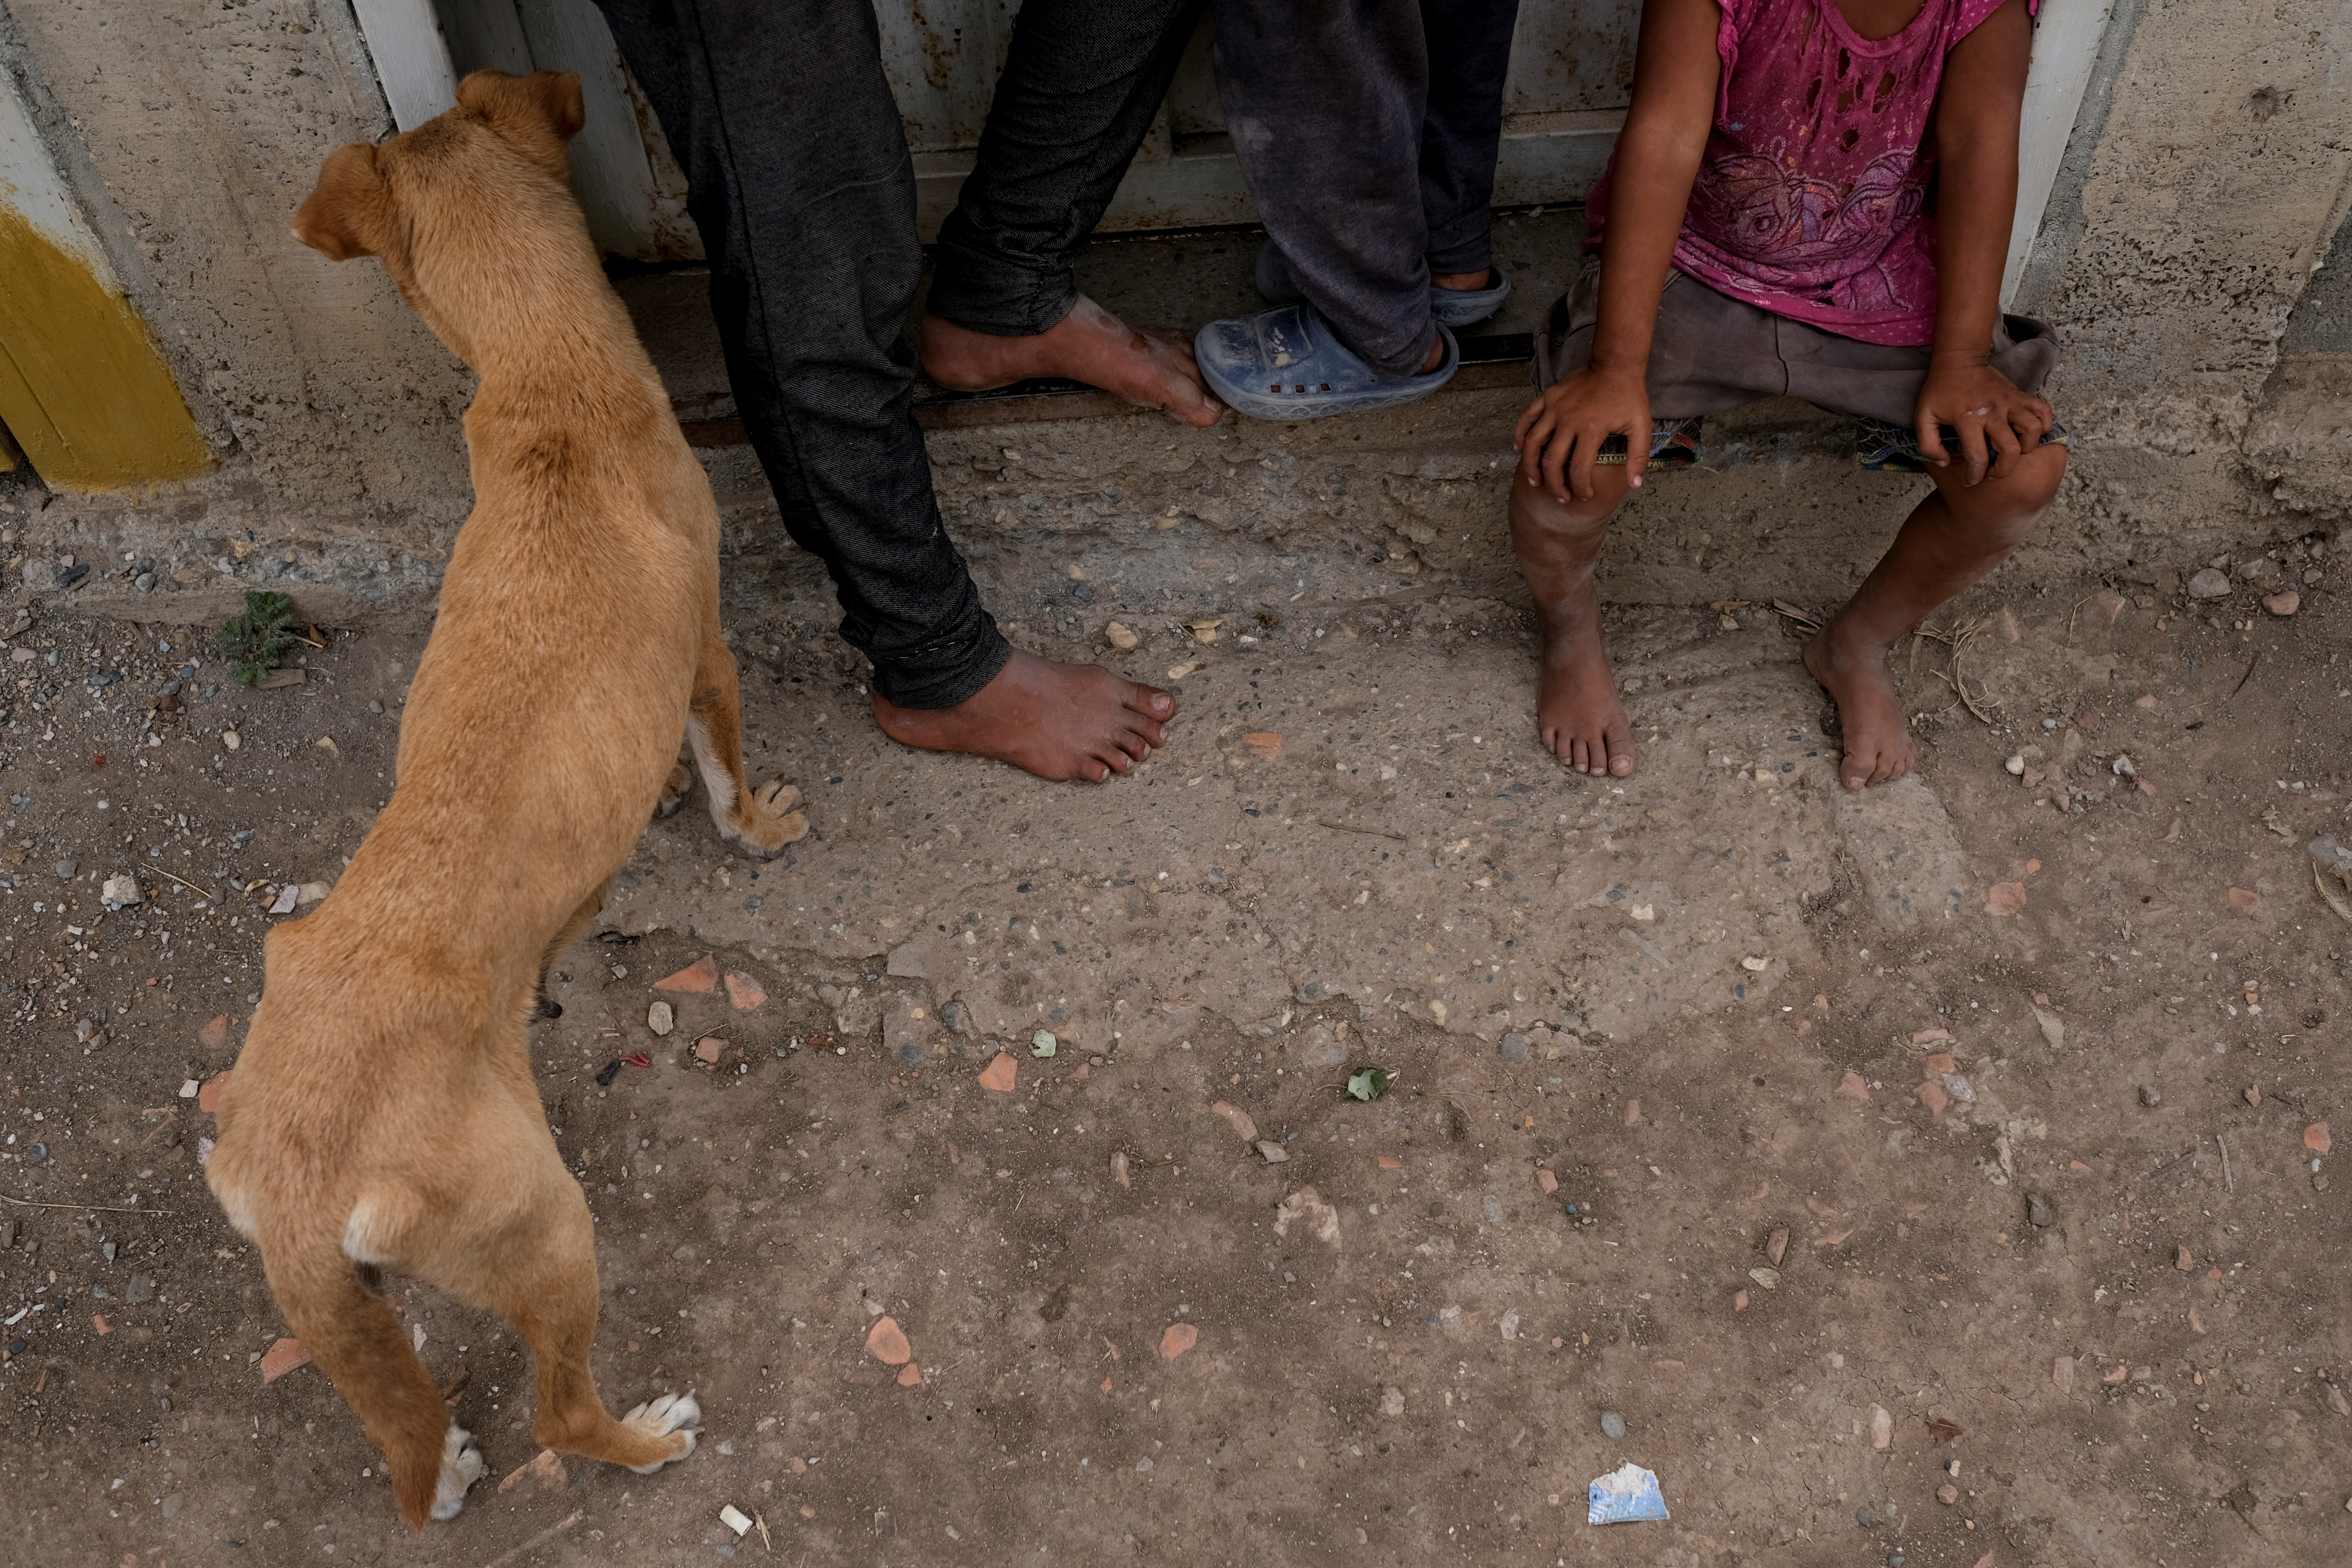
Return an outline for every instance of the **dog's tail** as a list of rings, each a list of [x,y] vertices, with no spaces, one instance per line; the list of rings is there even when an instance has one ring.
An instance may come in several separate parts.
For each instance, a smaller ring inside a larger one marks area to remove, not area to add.
[[[299,1233],[262,1237],[261,1251],[269,1285],[293,1331],[362,1421],[368,1436],[383,1451],[399,1508],[413,1530],[421,1531],[440,1504],[457,1500],[438,1498],[451,1418],[436,1385],[388,1303],[369,1286],[338,1234],[308,1219]]]

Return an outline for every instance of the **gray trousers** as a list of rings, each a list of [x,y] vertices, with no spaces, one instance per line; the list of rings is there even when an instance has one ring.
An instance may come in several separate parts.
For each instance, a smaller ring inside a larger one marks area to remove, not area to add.
[[[1519,0],[1216,0],[1215,62],[1219,94],[1235,151],[1267,230],[1308,301],[1325,317],[1340,341],[1381,374],[1400,380],[1418,372],[1436,337],[1426,298],[1431,272],[1473,272],[1490,266],[1491,201],[1500,135],[1502,96]]]

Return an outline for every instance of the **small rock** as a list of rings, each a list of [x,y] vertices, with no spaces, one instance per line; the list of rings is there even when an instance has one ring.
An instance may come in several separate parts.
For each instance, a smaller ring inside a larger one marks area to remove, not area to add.
[[[78,863],[72,859],[61,859],[55,864],[55,873],[61,880],[72,880],[78,873]]]
[[[1401,1389],[1393,1385],[1387,1385],[1383,1387],[1380,1408],[1383,1416],[1391,1419],[1400,1418],[1405,1414],[1406,1405],[1404,1394]]]
[[[2187,591],[2191,597],[2208,599],[2225,597],[2231,592],[2230,578],[2217,569],[2207,567],[2197,572],[2187,584]]]
[[[1740,961],[1740,967],[1751,973],[1763,973],[1770,967],[1770,962],[1768,958],[1758,956],[1745,956]]]
[[[1252,1117],[1239,1108],[1223,1101],[1217,1101],[1211,1106],[1212,1112],[1226,1120],[1244,1142],[1255,1142],[1258,1129]]]
[[[1547,1195],[1556,1194],[1559,1184],[1556,1175],[1550,1169],[1538,1167],[1536,1172],[1536,1177],[1540,1191]]]
[[[2063,1355],[2053,1358],[2052,1372],[2053,1384],[2063,1393],[2070,1392],[2074,1384],[2075,1369],[2074,1357]]]
[[[2026,763],[2022,754],[2012,754],[2006,760],[2004,766],[2007,772],[2013,775],[2022,775],[2025,771]]]
[[[236,730],[232,729],[221,731],[220,740],[225,749],[230,752],[236,752],[241,747],[241,737]]]
[[[224,1070],[203,1084],[196,1097],[199,1110],[205,1113],[215,1113],[231,1076],[231,1071]]]
[[[1790,1231],[1785,1227],[1780,1227],[1772,1231],[1767,1242],[1766,1250],[1769,1262],[1777,1268],[1783,1260],[1790,1239]]]
[[[2047,1196],[2038,1192],[2028,1194],[2027,1203],[2028,1217],[2032,1225],[2038,1227],[2047,1227],[2054,1222],[2054,1211]]]
[[[2194,1268],[2194,1258],[2189,1248],[2183,1244],[2177,1244],[2175,1265],[2176,1268],[2183,1272],[2191,1272]]]
[[[1268,1163],[1286,1163],[1290,1157],[1283,1144],[1273,1141],[1260,1140],[1254,1145]]]
[[[1129,651],[1139,646],[1141,639],[1138,634],[1121,623],[1114,621],[1107,624],[1104,629],[1105,639],[1114,647],[1122,651]]]
[[[1760,1267],[1748,1270],[1748,1277],[1758,1284],[1768,1289],[1777,1289],[1782,1277],[1777,1268]]]
[[[1505,1034],[1500,1040],[1500,1052],[1506,1061],[1514,1065],[1523,1064],[1528,1058],[1530,1042],[1526,1035],[1514,1032]]]
[[[140,903],[142,900],[142,894],[135,877],[126,876],[109,877],[101,886],[101,901],[108,909],[118,910]]]
[[[1938,1488],[1935,1495],[1940,1502],[1948,1506],[1956,1504],[1959,1496],[1958,1488],[1948,1482]]]
[[[28,1165],[38,1165],[46,1163],[50,1153],[45,1142],[34,1142],[24,1155],[25,1163]]]
[[[693,1056],[707,1066],[715,1066],[726,1049],[727,1042],[722,1038],[716,1037],[706,1037],[698,1040],[693,1049]]]
[[[1622,1415],[1612,1409],[1602,1412],[1600,1420],[1601,1427],[1605,1436],[1613,1441],[1621,1441],[1626,1436],[1627,1426]]]
[[[2258,1087],[2249,1086],[2242,1091],[2244,1100],[2250,1106],[2258,1108],[2262,1102],[2262,1094]]]
[[[1870,1408],[1869,1418],[1870,1437],[1874,1449],[1885,1450],[1891,1446],[1893,1425],[1891,1414],[1881,1405],[1874,1404]]]
[[[2327,1122],[2323,1121],[2310,1124],[2304,1131],[2304,1145],[2314,1153],[2323,1155],[2329,1153],[2332,1148],[2332,1137]]]
[[[321,901],[331,892],[331,885],[322,881],[299,883],[296,888],[296,900],[298,907]]]
[[[1516,1340],[1518,1336],[1520,1315],[1515,1308],[1506,1311],[1498,1322],[1500,1337],[1507,1341]]]
[[[561,1457],[555,1450],[543,1448],[532,1461],[510,1472],[499,1482],[498,1490],[503,1494],[529,1482],[546,1491],[562,1491],[567,1484],[566,1471]]]
[[[930,977],[932,956],[929,946],[919,938],[902,944],[888,954],[885,973],[893,977],[926,979]]]
[[[2264,609],[2273,616],[2284,618],[2294,616],[2300,607],[2300,596],[2293,588],[2265,596],[2261,602]]]
[[[1482,1209],[1488,1223],[1500,1223],[1503,1217],[1503,1210],[1499,1197],[1495,1194],[1489,1194],[1484,1196]]]
[[[762,1005],[768,998],[764,989],[753,976],[739,972],[729,972],[724,978],[724,984],[731,1005],[738,1011],[752,1011]]]
[[[2138,1101],[2144,1108],[2154,1109],[2160,1107],[2162,1101],[2160,1092],[2154,1085],[2142,1085],[2138,1090]]]
[[[675,1026],[675,1015],[671,1003],[656,1000],[650,1005],[646,1018],[647,1028],[658,1037],[668,1037]]]

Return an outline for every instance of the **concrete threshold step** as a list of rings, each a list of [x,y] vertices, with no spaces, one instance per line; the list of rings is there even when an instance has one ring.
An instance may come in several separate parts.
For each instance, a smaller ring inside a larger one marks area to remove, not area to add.
[[[1253,261],[1265,233],[1255,226],[1097,238],[1082,250],[1076,266],[1078,289],[1132,324],[1192,331],[1206,321],[1264,309],[1252,280]],[[1572,279],[1583,244],[1581,209],[1571,205],[1497,214],[1494,259],[1515,284],[1504,311],[1462,340],[1464,365],[1437,396],[1527,384],[1534,332]],[[698,447],[735,447],[747,439],[728,384],[721,345],[707,305],[708,272],[695,268],[624,275],[614,280],[664,380],[688,440]],[[1040,378],[980,393],[961,393],[918,382],[915,415],[926,429],[956,429],[1147,413],[1115,395],[1067,380]],[[919,298],[928,292],[928,265]]]

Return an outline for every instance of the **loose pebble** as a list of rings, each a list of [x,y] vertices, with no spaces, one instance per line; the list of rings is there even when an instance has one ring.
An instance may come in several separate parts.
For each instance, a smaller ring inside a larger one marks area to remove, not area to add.
[[[1220,1100],[1210,1106],[1211,1111],[1225,1120],[1244,1142],[1255,1142],[1257,1135],[1256,1124],[1247,1112],[1227,1102]]]
[[[2191,597],[2202,599],[2214,599],[2227,596],[2232,591],[2230,580],[2222,572],[2211,567],[2206,567],[2194,574],[2187,584],[2187,592]]]
[[[2075,1361],[2072,1356],[2060,1355],[2053,1359],[2052,1370],[2052,1382],[2062,1393],[2070,1392],[2074,1383]]]
[[[2265,596],[2262,601],[2263,608],[2273,616],[2283,618],[2294,616],[2300,608],[2300,597],[2298,593],[2291,589]]]
[[[1507,1062],[1515,1065],[1522,1064],[1528,1058],[1530,1041],[1527,1036],[1519,1033],[1507,1033],[1501,1038],[1499,1045],[1500,1054]]]
[[[1874,1404],[1869,1411],[1869,1431],[1873,1449],[1885,1450],[1891,1447],[1893,1426],[1892,1415],[1883,1406]]]
[[[238,751],[241,745],[241,737],[237,731],[232,729],[222,731],[219,738],[226,750],[233,752]]]
[[[1136,632],[1120,623],[1114,621],[1107,624],[1104,629],[1105,639],[1114,647],[1122,651],[1129,651],[1139,646],[1141,638]]]
[[[1271,1141],[1260,1140],[1254,1145],[1268,1163],[1286,1163],[1290,1157],[1286,1148],[1280,1143]]]
[[[1602,1412],[1600,1421],[1601,1427],[1605,1436],[1613,1441],[1621,1441],[1625,1437],[1627,1430],[1626,1424],[1622,1415],[1612,1409]]]
[[[2029,1222],[2037,1227],[2047,1227],[2054,1222],[2054,1211],[2047,1196],[2040,1192],[2032,1192],[2026,1196]]]
[[[657,1000],[649,1005],[646,1019],[647,1028],[657,1037],[668,1037],[675,1026],[674,1007],[668,1002]]]
[[[1772,1230],[1766,1246],[1766,1250],[1769,1262],[1776,1267],[1782,1262],[1790,1239],[1790,1232],[1785,1226]]]
[[[2311,1123],[2304,1131],[2303,1139],[2305,1148],[2316,1154],[2325,1155],[2330,1152],[2332,1148],[2332,1139],[2327,1122],[2323,1121]]]
[[[2012,754],[2006,760],[2004,766],[2007,772],[2013,775],[2022,775],[2026,768],[2025,758],[2021,754]]]
[[[693,1055],[699,1061],[708,1066],[716,1066],[727,1047],[728,1041],[717,1037],[704,1037],[697,1041],[693,1048]]]

